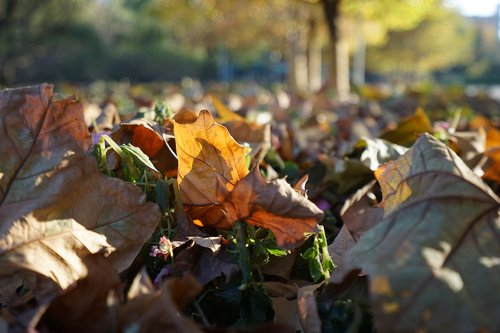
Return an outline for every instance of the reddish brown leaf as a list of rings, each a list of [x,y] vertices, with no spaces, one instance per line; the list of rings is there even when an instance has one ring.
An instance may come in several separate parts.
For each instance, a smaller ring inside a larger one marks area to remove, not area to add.
[[[292,250],[299,245],[305,238],[304,233],[314,232],[317,228],[317,223],[323,219],[323,212],[309,200],[295,191],[283,178],[266,183],[261,177],[257,167],[243,179],[239,181],[230,193],[221,180],[217,187],[217,195],[220,202],[224,207],[227,220],[232,223],[238,220],[269,229],[275,234],[279,248]]]

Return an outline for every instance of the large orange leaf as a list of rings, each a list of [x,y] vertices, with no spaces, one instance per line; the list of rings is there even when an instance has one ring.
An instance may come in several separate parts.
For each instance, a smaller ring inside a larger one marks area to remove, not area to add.
[[[423,134],[411,149],[386,168],[379,178],[384,198],[384,219],[365,234],[354,247],[345,254],[340,265],[333,271],[327,290],[334,293],[336,285],[352,273],[363,269],[369,274],[372,308],[378,332],[414,332],[422,330],[433,332],[459,332],[496,331],[500,325],[500,281],[499,277],[500,249],[500,200],[484,182],[474,174],[454,152],[429,134]]]
[[[237,143],[229,134],[225,127],[216,123],[209,111],[203,109],[194,123],[182,124],[169,120],[174,126],[174,132],[179,165],[178,170],[178,182],[183,202],[188,213],[193,219],[198,219],[205,225],[210,225],[222,228],[230,228],[224,214],[221,210],[222,206],[218,204],[216,189],[219,182],[229,191],[233,190],[236,183],[248,174],[245,157],[245,148]]]
[[[101,174],[93,157],[87,155],[93,143],[84,122],[81,103],[68,100],[52,102],[52,85],[43,85],[0,92],[0,281],[16,274],[24,275],[30,288],[40,302],[76,281],[85,270],[81,258],[91,253],[107,252],[109,261],[119,272],[128,267],[155,228],[160,216],[159,208],[153,203],[144,204],[145,196],[138,187]]]
[[[232,223],[237,220],[270,229],[275,234],[279,248],[291,250],[297,247],[305,238],[304,234],[316,231],[317,223],[323,219],[323,212],[317,206],[295,190],[283,179],[275,180],[269,183],[265,182],[260,175],[257,166],[245,178],[239,181],[230,193],[226,188],[223,182],[219,182],[217,193],[219,201],[224,207],[228,222]]]

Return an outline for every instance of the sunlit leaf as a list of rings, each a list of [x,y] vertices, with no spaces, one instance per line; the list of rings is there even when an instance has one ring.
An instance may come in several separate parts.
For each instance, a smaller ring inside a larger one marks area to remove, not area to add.
[[[110,264],[120,272],[128,267],[155,228],[160,216],[159,208],[153,203],[144,204],[145,194],[136,186],[101,174],[93,157],[88,155],[92,142],[83,119],[81,103],[68,100],[51,102],[52,86],[44,85],[0,92],[0,190],[0,280],[11,277],[19,272],[25,275],[29,287],[39,301],[46,299],[75,282],[85,270],[81,258],[89,254],[99,252],[107,253]]]
[[[230,224],[238,220],[269,229],[275,234],[279,248],[291,250],[298,246],[305,238],[304,234],[316,231],[317,223],[321,221],[324,214],[316,205],[297,192],[283,178],[268,183],[263,180],[257,167],[244,178],[237,183],[233,190],[229,192],[221,180],[218,185],[217,194],[219,201],[224,208],[227,219]]]
[[[494,332],[500,323],[498,318],[500,282],[497,269],[500,261],[500,219],[499,214],[500,200],[482,180],[475,175],[454,152],[429,134],[423,134],[412,148],[387,168],[379,177],[385,203],[384,220],[371,229],[359,240],[358,244],[343,256],[341,264],[334,270],[328,288],[333,291],[336,283],[340,282],[350,273],[363,269],[369,274],[372,309],[378,330],[400,332],[416,331],[423,329],[430,331],[477,331],[483,328]]]
[[[402,146],[409,146],[416,141],[418,135],[425,133],[432,133],[432,126],[430,121],[425,111],[421,108],[417,108],[414,114],[402,120],[397,128],[394,130],[383,133],[380,138]]]
[[[228,190],[232,190],[237,182],[248,174],[245,157],[245,148],[233,140],[224,126],[216,124],[210,112],[205,110],[200,112],[198,119],[192,124],[182,124],[169,120],[174,126],[174,133],[176,140],[177,154],[179,159],[178,180],[182,198],[186,210],[193,219],[198,219],[205,225],[216,226],[220,228],[230,228],[217,198],[216,189],[219,182]]]

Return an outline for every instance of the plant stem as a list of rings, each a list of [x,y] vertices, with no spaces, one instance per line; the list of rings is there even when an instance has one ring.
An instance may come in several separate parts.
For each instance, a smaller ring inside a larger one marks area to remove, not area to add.
[[[122,159],[136,181],[141,179],[141,176],[134,164],[132,158],[121,149],[108,135],[101,135],[99,140],[104,139]]]
[[[173,178],[172,178],[168,180],[168,184],[173,184],[174,192],[178,210],[182,212],[184,209],[178,184],[177,180]]]

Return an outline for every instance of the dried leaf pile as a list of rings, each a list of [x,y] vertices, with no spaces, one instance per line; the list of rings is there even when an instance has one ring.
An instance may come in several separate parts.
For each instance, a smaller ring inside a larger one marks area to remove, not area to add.
[[[500,110],[500,104],[481,96],[474,99],[447,93],[414,92],[401,99],[386,97],[378,87],[364,88],[359,104],[337,105],[326,89],[306,97],[250,85],[242,94],[217,91],[169,91],[162,98],[143,100],[133,120],[111,103],[100,106],[55,96],[51,85],[41,85],[0,92],[0,332],[235,332],[252,329],[256,332],[496,332],[499,326],[500,280],[497,275],[500,264],[500,131],[491,110]]]

